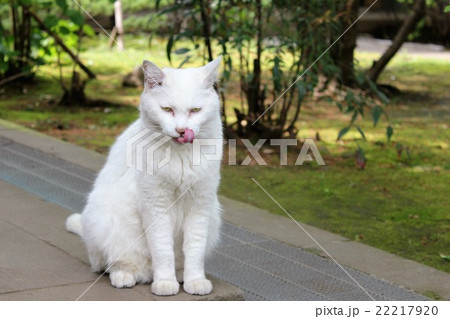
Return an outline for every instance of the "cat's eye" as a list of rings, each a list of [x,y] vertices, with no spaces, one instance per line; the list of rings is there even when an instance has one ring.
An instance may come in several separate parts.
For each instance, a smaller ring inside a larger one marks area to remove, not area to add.
[[[202,111],[201,110],[201,108],[197,107],[198,108],[193,108],[189,111],[195,113]]]
[[[161,107],[162,110],[166,112],[173,112],[173,109],[170,107]]]

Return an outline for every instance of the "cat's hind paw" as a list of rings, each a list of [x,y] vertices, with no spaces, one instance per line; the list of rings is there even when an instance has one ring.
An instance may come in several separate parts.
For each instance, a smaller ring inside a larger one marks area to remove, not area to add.
[[[159,280],[161,281],[156,281],[152,283],[151,288],[152,293],[156,295],[165,296],[175,295],[178,293],[179,289],[179,284],[177,281],[163,280]]]
[[[186,293],[192,294],[195,295],[206,295],[211,293],[213,287],[211,281],[207,279],[196,279],[198,280],[194,280],[186,282],[185,282],[183,287]]]
[[[117,288],[130,288],[136,285],[136,281],[132,273],[126,271],[118,270],[119,271],[114,271],[110,273],[110,279],[112,286],[116,287]]]

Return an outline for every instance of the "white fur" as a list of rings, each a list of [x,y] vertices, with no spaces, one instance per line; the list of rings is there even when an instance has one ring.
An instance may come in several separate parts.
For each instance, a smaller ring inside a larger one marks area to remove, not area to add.
[[[81,220],[81,214],[73,214],[69,216],[66,221],[66,228],[67,230],[80,236],[83,234]]]
[[[131,287],[137,283],[152,282],[151,291],[158,295],[172,295],[178,292],[179,284],[176,278],[176,269],[184,268],[184,290],[191,294],[208,295],[212,289],[211,282],[205,277],[204,259],[218,241],[219,233],[221,208],[217,198],[217,190],[220,178],[220,161],[201,161],[201,165],[195,166],[192,162],[192,144],[181,144],[172,139],[168,143],[172,149],[169,163],[151,175],[126,166],[126,141],[145,128],[174,138],[180,137],[175,128],[189,128],[193,130],[196,138],[213,138],[222,140],[222,129],[219,99],[212,86],[216,79],[220,58],[203,67],[187,69],[160,69],[148,61],[143,62],[146,73],[145,87],[141,97],[140,118],[123,132],[112,147],[105,165],[99,174],[82,215],[76,214],[69,217],[66,224],[69,231],[79,234],[85,242],[93,271],[108,270],[112,285],[118,288]],[[156,160],[164,158],[165,150],[160,148],[155,154]],[[172,107],[173,113],[163,111],[160,107]],[[201,147],[202,152],[211,152],[211,147]],[[190,113],[191,108],[202,108],[200,112]],[[216,151],[222,154],[222,143]]]

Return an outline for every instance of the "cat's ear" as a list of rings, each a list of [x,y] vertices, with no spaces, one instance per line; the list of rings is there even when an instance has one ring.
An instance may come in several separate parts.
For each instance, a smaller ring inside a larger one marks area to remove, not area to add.
[[[222,58],[222,56],[219,56],[219,57],[209,63],[203,67],[203,71],[205,75],[204,84],[207,87],[211,87],[215,84],[214,83],[218,81],[219,77],[219,69]]]
[[[156,86],[161,86],[163,81],[164,75],[163,71],[161,69],[151,62],[147,60],[144,60],[143,63],[144,79],[145,87],[150,89]]]

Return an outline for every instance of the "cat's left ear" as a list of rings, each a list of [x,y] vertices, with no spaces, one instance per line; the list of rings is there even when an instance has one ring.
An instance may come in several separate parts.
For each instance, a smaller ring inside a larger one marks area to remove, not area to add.
[[[161,69],[151,62],[147,60],[144,60],[143,63],[144,79],[145,87],[152,88],[159,86],[161,86],[163,81],[164,75],[163,71]]]
[[[209,63],[203,67],[203,71],[205,75],[204,85],[207,87],[211,87],[215,84],[214,83],[218,81],[219,77],[219,69],[222,58],[222,56],[219,56],[219,57]]]

